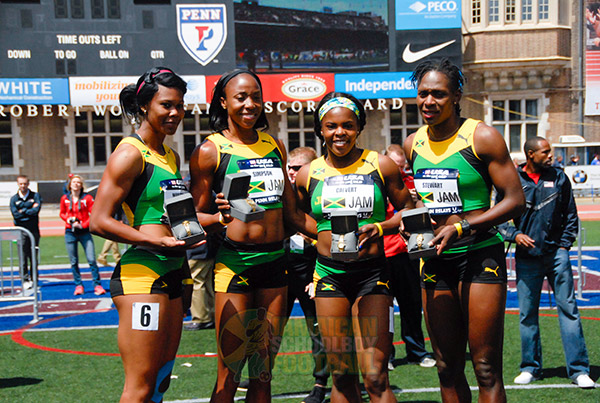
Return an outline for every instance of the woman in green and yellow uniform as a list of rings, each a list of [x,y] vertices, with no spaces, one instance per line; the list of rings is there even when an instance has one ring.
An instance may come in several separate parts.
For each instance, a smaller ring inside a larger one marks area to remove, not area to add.
[[[174,134],[184,115],[184,96],[187,84],[169,68],[152,68],[138,79],[137,83],[124,88],[119,96],[124,114],[139,124],[137,132],[123,139],[110,157],[99,187],[91,218],[91,231],[103,237],[118,242],[132,244],[115,268],[110,284],[111,295],[119,314],[118,344],[125,372],[125,384],[121,398],[121,402],[161,402],[168,386],[181,334],[183,316],[189,306],[192,284],[183,246],[186,242],[175,240],[169,227],[161,219],[164,214],[164,184],[181,181],[178,155],[163,143],[166,137]],[[131,226],[114,219],[114,213],[122,206]]]
[[[210,126],[215,132],[194,151],[190,159],[191,188],[201,224],[209,230],[221,230],[226,226],[226,236],[216,256],[215,275],[215,313],[218,350],[218,375],[211,401],[229,402],[233,400],[244,364],[248,359],[250,383],[247,394],[247,401],[270,401],[270,384],[273,361],[278,349],[285,320],[287,291],[287,276],[283,241],[285,237],[284,220],[294,228],[315,236],[316,227],[312,219],[296,209],[295,197],[285,171],[287,154],[282,143],[261,130],[268,126],[264,110],[260,80],[252,71],[236,70],[222,76],[215,86],[210,107]],[[251,174],[249,196],[253,202],[265,210],[263,218],[248,222],[235,219],[227,213],[208,214],[209,208],[215,192],[220,210],[230,207],[222,193],[225,175],[241,171]],[[269,324],[251,331],[248,327],[261,313]],[[266,340],[261,346],[264,351],[257,351],[251,340]],[[269,329],[269,337],[263,337],[252,333]],[[265,357],[259,364],[256,357]]]
[[[315,133],[323,142],[328,154],[303,167],[295,178],[300,206],[317,220],[318,230],[317,246],[318,256],[312,285],[316,303],[317,317],[333,380],[331,402],[360,401],[359,374],[363,377],[365,387],[372,401],[396,401],[388,380],[387,366],[392,344],[393,308],[389,282],[389,272],[384,254],[383,235],[397,233],[401,215],[397,214],[389,220],[385,219],[386,204],[388,198],[398,211],[407,205],[412,206],[410,195],[401,178],[397,166],[389,157],[358,147],[357,140],[367,122],[363,105],[353,96],[343,93],[332,92],[324,96],[315,112]],[[330,216],[337,209],[352,210],[358,217],[359,253],[356,261],[341,261],[332,259],[330,250],[332,241]]]
[[[427,207],[435,223],[436,236],[431,242],[438,250],[438,257],[428,258],[421,262],[421,281],[424,313],[437,364],[443,402],[471,402],[471,394],[464,372],[467,342],[479,388],[479,402],[501,402],[506,400],[502,376],[503,326],[507,277],[502,238],[493,226],[518,216],[524,206],[524,198],[519,180],[502,135],[495,129],[477,120],[460,118],[460,102],[464,80],[461,70],[445,59],[438,64],[426,61],[418,66],[412,76],[417,88],[417,106],[426,125],[405,140],[404,149],[412,165],[416,190],[421,201]],[[490,203],[492,186],[505,198],[491,208]]]

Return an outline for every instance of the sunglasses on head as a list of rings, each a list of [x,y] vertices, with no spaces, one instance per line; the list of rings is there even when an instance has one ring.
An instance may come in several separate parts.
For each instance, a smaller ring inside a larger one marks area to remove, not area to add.
[[[302,165],[288,165],[288,169],[291,170],[296,171],[296,172],[300,170],[302,167]]]
[[[142,82],[139,86],[137,90],[136,94],[139,94],[140,91],[144,85],[145,83],[150,84],[158,74],[167,73],[169,73],[174,74],[172,70],[164,68],[160,69],[155,67],[148,72],[146,74],[143,81]]]

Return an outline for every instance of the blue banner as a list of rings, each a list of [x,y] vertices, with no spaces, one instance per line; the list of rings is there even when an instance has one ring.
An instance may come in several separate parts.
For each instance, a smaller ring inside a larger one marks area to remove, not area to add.
[[[396,0],[396,30],[411,30],[461,28],[461,0],[443,0],[437,1],[415,0]]]
[[[416,97],[416,90],[413,86],[410,80],[411,72],[393,72],[389,73],[372,73],[350,74],[335,74],[335,91],[344,92],[351,94],[360,99],[387,98],[412,98]]]
[[[68,79],[64,78],[52,79],[16,79],[0,78],[0,104],[6,105],[19,104],[31,104],[38,105],[45,104],[49,105],[60,104],[69,104],[69,90]]]

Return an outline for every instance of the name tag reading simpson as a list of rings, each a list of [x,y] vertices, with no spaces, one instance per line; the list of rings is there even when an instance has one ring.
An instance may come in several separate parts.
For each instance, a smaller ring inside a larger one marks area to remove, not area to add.
[[[421,199],[429,210],[430,214],[457,214],[463,212],[462,203],[458,189],[458,185],[459,169],[441,169],[433,168],[431,169],[425,168],[423,169],[418,169],[414,177],[415,187]]]
[[[240,170],[251,175],[248,196],[256,203],[260,205],[266,205],[280,202],[284,187],[284,174],[279,160],[275,158],[261,158],[259,159],[251,159],[238,161],[238,166]]]
[[[329,219],[333,209],[345,208],[355,210],[359,219],[370,218],[373,212],[374,200],[374,185],[373,178],[367,175],[349,174],[325,178],[322,190],[322,209],[324,218]]]

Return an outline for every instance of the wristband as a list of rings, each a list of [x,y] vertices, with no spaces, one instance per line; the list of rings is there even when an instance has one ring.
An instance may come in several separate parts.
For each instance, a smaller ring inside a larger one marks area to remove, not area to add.
[[[317,243],[317,240],[312,240],[311,243],[314,247]]]
[[[462,236],[463,232],[463,228],[460,222],[453,224],[456,229],[458,237],[459,239]]]
[[[377,222],[373,224],[377,227],[379,237],[383,236],[383,231],[382,227],[380,223]]]
[[[228,223],[224,221],[224,218],[223,214],[220,214],[219,221],[219,223],[223,225],[223,226],[227,226],[228,224]]]
[[[182,284],[185,285],[193,285],[194,282],[192,278],[185,278],[183,279],[182,280]]]
[[[462,232],[463,232],[465,236],[467,236],[471,234],[471,226],[469,222],[465,219],[464,219],[459,222],[462,228]]]

